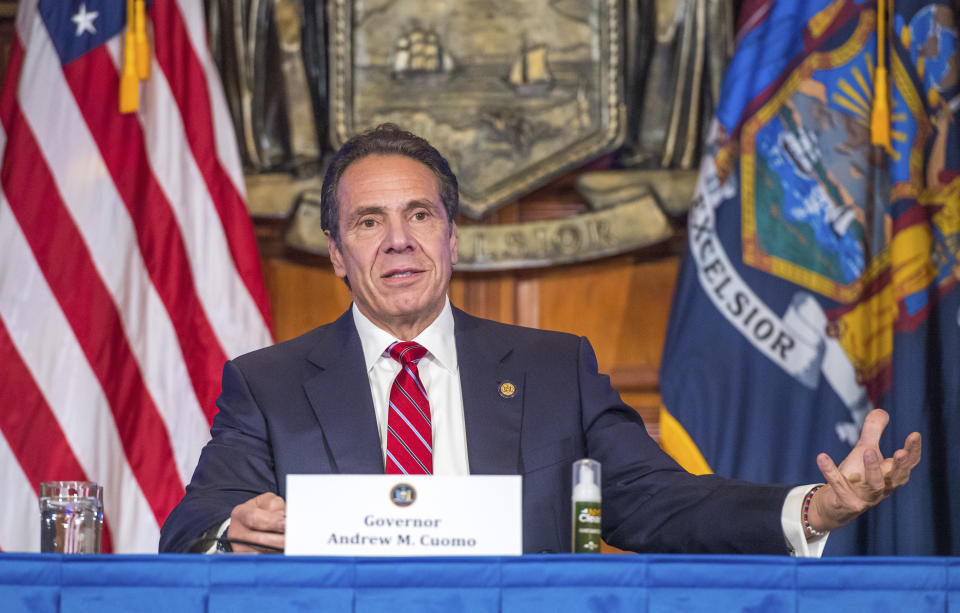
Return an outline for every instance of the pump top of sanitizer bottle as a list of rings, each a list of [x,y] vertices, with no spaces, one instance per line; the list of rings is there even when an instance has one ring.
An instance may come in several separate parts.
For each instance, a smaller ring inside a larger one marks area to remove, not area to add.
[[[574,462],[572,473],[572,500],[575,502],[601,502],[601,464],[595,460],[586,458]]]

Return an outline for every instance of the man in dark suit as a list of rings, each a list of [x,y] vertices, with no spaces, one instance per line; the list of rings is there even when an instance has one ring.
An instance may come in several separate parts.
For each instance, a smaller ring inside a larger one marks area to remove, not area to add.
[[[336,321],[287,342],[237,358],[226,365],[212,433],[185,496],[163,526],[160,551],[186,551],[206,537],[226,536],[238,552],[283,548],[285,476],[298,473],[348,473],[523,474],[523,547],[526,552],[570,551],[570,464],[589,455],[603,466],[603,537],[612,545],[636,551],[731,552],[820,554],[825,533],[846,523],[905,483],[920,457],[920,435],[914,432],[892,458],[882,459],[877,444],[887,416],[879,410],[867,417],[860,443],[838,468],[824,453],[817,460],[827,484],[818,488],[759,485],[687,474],[652,442],[636,412],[624,404],[599,371],[589,341],[572,335],[521,328],[475,318],[451,307],[446,295],[456,254],[457,181],[444,159],[427,141],[387,124],[349,140],[330,164],[323,185],[322,215],[334,270],[351,288],[354,306]],[[412,364],[393,352],[394,345],[423,353]]]

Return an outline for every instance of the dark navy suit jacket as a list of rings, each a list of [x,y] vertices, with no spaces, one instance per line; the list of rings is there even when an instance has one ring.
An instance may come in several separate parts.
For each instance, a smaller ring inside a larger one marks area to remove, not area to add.
[[[571,463],[590,456],[603,464],[603,537],[609,544],[632,551],[786,553],[779,517],[788,487],[759,485],[687,474],[650,439],[637,412],[623,403],[606,376],[599,374],[594,352],[586,339],[568,334],[522,328],[476,318],[454,308],[455,329],[470,470],[472,474],[519,474],[523,476],[523,543],[525,552],[569,552],[571,539]],[[378,430],[360,342],[350,310],[335,321],[294,339],[240,357],[226,364],[211,440],[205,447],[183,501],[171,512],[161,532],[160,551],[187,551],[202,533],[226,519],[234,506],[268,490],[284,497],[287,473],[382,473],[384,469]],[[512,398],[500,395],[500,383],[509,381],[517,387]]]

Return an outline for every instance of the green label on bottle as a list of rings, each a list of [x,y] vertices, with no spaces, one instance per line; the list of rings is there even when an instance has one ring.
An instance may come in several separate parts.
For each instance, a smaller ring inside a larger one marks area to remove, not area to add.
[[[575,502],[574,506],[573,527],[573,553],[599,553],[601,541],[601,505],[597,502]]]

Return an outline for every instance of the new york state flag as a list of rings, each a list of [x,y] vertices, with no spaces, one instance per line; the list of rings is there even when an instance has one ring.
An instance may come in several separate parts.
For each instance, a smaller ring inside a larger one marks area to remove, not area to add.
[[[856,441],[865,414],[876,406],[891,412],[891,421],[880,448],[888,455],[915,429],[924,437],[924,457],[905,488],[829,540],[826,554],[960,555],[960,377],[960,126],[960,54],[955,3],[912,0],[770,0],[746,4],[737,49],[728,69],[688,222],[689,250],[678,279],[661,373],[663,446],[689,469],[763,482],[812,483],[823,481],[814,459],[823,450],[839,461]]]

